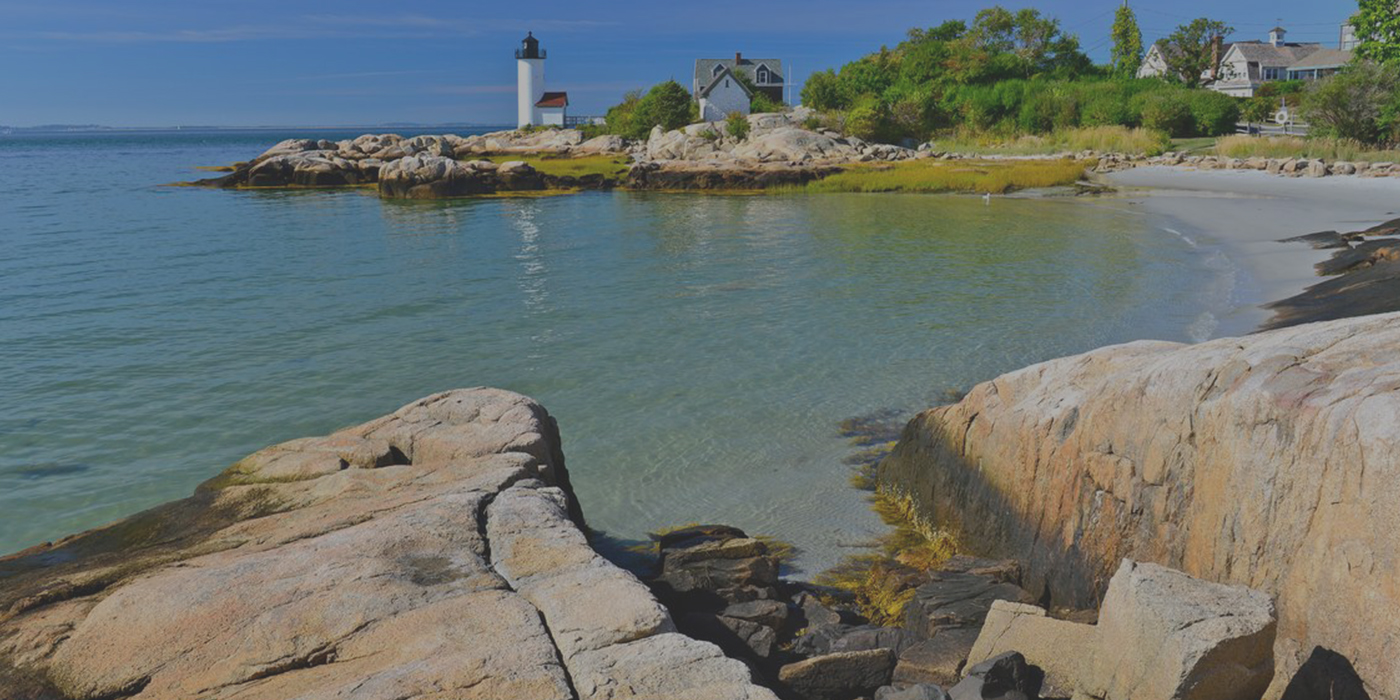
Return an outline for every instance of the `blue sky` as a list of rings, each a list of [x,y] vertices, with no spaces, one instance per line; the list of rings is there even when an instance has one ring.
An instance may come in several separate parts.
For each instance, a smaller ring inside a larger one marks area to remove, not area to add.
[[[514,47],[532,29],[549,52],[547,77],[550,89],[569,91],[574,114],[599,114],[627,90],[675,77],[686,85],[693,58],[743,54],[784,58],[795,80],[899,41],[908,27],[936,25],[949,18],[968,18],[992,2],[955,0],[797,0],[676,2],[628,0],[594,2],[441,0],[387,2],[302,0],[211,2],[207,0],[0,0],[0,124],[91,123],[114,125],[367,125],[393,121],[507,123],[514,118]],[[1261,38],[1281,18],[1291,40],[1337,42],[1337,25],[1356,9],[1345,0],[1181,0],[1150,2],[1132,2],[1149,43],[1190,18],[1205,15],[1234,24],[1237,39]],[[1003,2],[1009,8],[1032,6],[1061,19],[1098,61],[1106,60],[1112,12],[1122,0],[1043,0],[1035,3]]]

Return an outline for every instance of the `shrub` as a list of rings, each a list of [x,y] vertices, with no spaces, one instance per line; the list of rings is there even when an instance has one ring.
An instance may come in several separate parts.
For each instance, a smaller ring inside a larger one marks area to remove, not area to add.
[[[1400,125],[1400,68],[1359,61],[1330,78],[1315,82],[1305,93],[1302,104],[1304,115],[1309,121],[1317,135],[1352,139],[1368,144],[1388,144],[1396,142]]]
[[[883,103],[873,97],[873,95],[863,99],[850,109],[846,116],[845,127],[846,133],[865,140],[874,140],[878,138],[884,133],[886,116]]]
[[[755,94],[751,101],[750,109],[751,113],[775,113],[785,111],[786,105],[781,102],[773,100],[765,94],[760,92]]]
[[[1191,92],[1188,104],[1194,124],[1195,135],[1204,136],[1215,136],[1233,133],[1240,118],[1240,100],[1214,91],[1202,90]]]
[[[728,134],[736,139],[741,140],[746,139],[750,131],[750,124],[746,117],[739,112],[735,111],[728,114],[726,118],[726,130]]]
[[[689,92],[677,82],[670,80],[655,86],[637,102],[632,127],[633,138],[643,138],[657,125],[668,131],[678,129],[692,123],[695,119],[696,107]]]
[[[1142,101],[1140,121],[1143,127],[1164,132],[1173,137],[1189,137],[1195,129],[1195,121],[1187,101],[1182,99],[1182,95],[1173,91],[1148,94]]]

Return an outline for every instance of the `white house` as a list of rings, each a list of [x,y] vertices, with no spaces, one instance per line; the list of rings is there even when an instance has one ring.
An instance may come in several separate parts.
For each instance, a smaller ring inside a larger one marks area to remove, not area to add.
[[[1207,87],[1231,96],[1244,98],[1253,97],[1261,84],[1281,80],[1313,80],[1331,75],[1350,62],[1355,41],[1348,32],[1348,28],[1343,26],[1338,49],[1329,49],[1316,42],[1302,43],[1286,42],[1286,29],[1277,26],[1270,32],[1268,41],[1251,40],[1217,45],[1221,58],[1217,67],[1204,72],[1201,77]],[[1162,44],[1156,44],[1149,50],[1137,77],[1165,76],[1168,72]]]
[[[515,54],[518,66],[518,127],[547,125],[564,126],[567,119],[568,96],[566,92],[546,92],[544,65],[547,53],[540,48],[540,44],[530,31]]]
[[[709,121],[722,120],[731,112],[737,111],[745,115],[749,114],[751,99],[760,93],[776,103],[783,103],[786,85],[783,62],[778,59],[750,59],[737,52],[733,59],[697,59],[691,91],[699,103],[702,119]]]
[[[729,114],[736,112],[745,116],[750,115],[753,92],[734,76],[730,69],[724,67],[705,88],[704,86],[697,95],[701,120],[712,122],[725,120]]]

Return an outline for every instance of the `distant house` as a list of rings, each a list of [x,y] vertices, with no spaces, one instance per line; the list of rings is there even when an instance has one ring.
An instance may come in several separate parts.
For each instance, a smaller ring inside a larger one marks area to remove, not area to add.
[[[1205,71],[1200,78],[1207,87],[1231,96],[1245,98],[1252,97],[1263,83],[1282,80],[1312,80],[1333,74],[1351,60],[1350,46],[1354,46],[1354,38],[1349,43],[1347,27],[1342,28],[1338,49],[1329,49],[1316,42],[1304,43],[1286,42],[1286,29],[1277,26],[1270,32],[1268,41],[1253,40],[1230,43],[1218,43],[1216,51],[1220,58],[1218,65]],[[1165,60],[1167,48],[1160,42],[1149,49],[1137,77],[1166,76],[1170,70]]]
[[[700,105],[701,118],[707,121],[721,121],[731,112],[749,113],[750,102],[755,95],[762,94],[775,102],[782,102],[786,85],[783,62],[778,59],[747,59],[737,52],[733,59],[700,59],[696,61],[692,92]]]

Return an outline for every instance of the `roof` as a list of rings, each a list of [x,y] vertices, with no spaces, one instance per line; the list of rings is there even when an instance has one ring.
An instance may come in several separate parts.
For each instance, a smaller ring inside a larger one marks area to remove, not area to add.
[[[709,81],[697,94],[697,98],[704,98],[709,96],[713,91],[724,79],[732,77],[733,71],[726,66],[719,74],[714,76],[713,80]],[[736,79],[735,82],[738,86],[747,96],[752,97],[753,93],[742,81]]]
[[[1298,44],[1292,43],[1282,44],[1278,46],[1257,41],[1235,42],[1231,50],[1240,52],[1247,61],[1259,63],[1263,66],[1272,67],[1286,67],[1296,64],[1304,58],[1322,49],[1322,45],[1317,43]]]
[[[716,65],[721,65],[743,75],[750,80],[756,82],[756,77],[755,73],[759,65],[766,65],[773,74],[772,83],[776,84],[785,83],[783,63],[780,59],[743,57],[736,63],[735,58],[715,59],[697,59],[695,66],[695,84],[702,86],[707,86],[712,82]]]
[[[1321,49],[1308,55],[1300,61],[1288,67],[1292,69],[1336,68],[1348,64],[1352,59],[1352,51],[1332,49]]]
[[[563,107],[568,107],[568,97],[567,92],[545,92],[535,106],[544,108]]]

